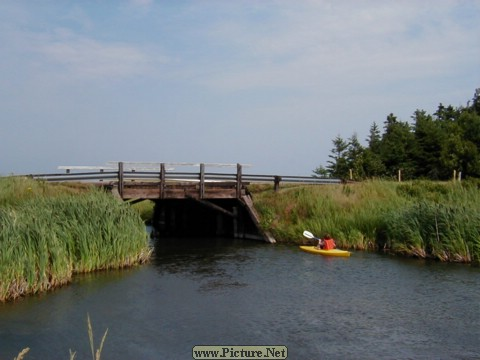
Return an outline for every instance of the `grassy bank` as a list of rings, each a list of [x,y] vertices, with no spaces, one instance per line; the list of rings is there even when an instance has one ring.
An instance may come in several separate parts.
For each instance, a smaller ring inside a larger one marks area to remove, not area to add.
[[[356,249],[383,249],[392,253],[425,258],[433,258],[445,261],[470,262],[480,262],[480,210],[478,206],[480,199],[480,191],[475,184],[420,182],[401,183],[382,181],[367,181],[360,183],[338,185],[285,187],[275,194],[271,187],[257,186],[250,189],[253,194],[255,205],[262,219],[262,226],[273,234],[278,241],[284,242],[307,243],[306,239],[302,238],[302,231],[308,230],[319,236],[327,232],[336,238],[338,247]]]
[[[1,178],[0,183],[0,302],[24,295],[38,293],[68,283],[74,274],[103,269],[124,267],[143,262],[149,258],[150,252],[144,224],[139,215],[127,205],[98,190],[80,185],[76,186],[54,185],[22,178]]]

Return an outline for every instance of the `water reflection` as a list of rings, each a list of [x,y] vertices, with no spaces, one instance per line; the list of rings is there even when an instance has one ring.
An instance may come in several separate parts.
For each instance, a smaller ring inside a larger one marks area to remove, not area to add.
[[[237,276],[248,263],[252,261],[253,257],[249,254],[248,249],[266,245],[265,244],[256,242],[248,242],[232,239],[209,238],[201,239],[182,239],[179,245],[179,239],[170,239],[157,239],[155,244],[154,263],[156,269],[160,274],[164,273],[173,274],[187,274],[197,281],[199,285],[199,291],[220,291],[223,289],[245,287],[249,285],[245,282],[236,280]]]
[[[189,272],[193,274],[218,274],[219,271],[223,271],[221,265],[226,263],[230,264],[234,263],[241,267],[243,263],[248,262],[251,258],[248,253],[247,248],[262,246],[265,244],[251,243],[243,243],[243,247],[239,247],[239,241],[232,239],[180,239],[181,243],[174,239],[161,239],[156,242],[153,262],[159,272],[165,271],[173,273],[180,272]]]

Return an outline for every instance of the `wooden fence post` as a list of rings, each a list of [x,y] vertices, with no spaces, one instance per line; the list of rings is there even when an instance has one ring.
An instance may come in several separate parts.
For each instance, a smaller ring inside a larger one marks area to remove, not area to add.
[[[282,178],[279,176],[274,176],[274,192],[277,192],[279,190],[280,186],[280,182]]]
[[[119,162],[118,165],[118,191],[121,197],[123,198],[124,177],[124,166],[123,162]]]
[[[206,164],[202,163],[200,165],[200,178],[199,195],[200,199],[202,199],[204,198],[205,188],[205,165]]]
[[[160,165],[160,199],[163,199],[165,195],[165,165],[166,164],[162,163]]]
[[[236,186],[236,195],[237,199],[240,199],[241,197],[242,183],[242,168],[241,164],[237,163],[237,167]]]

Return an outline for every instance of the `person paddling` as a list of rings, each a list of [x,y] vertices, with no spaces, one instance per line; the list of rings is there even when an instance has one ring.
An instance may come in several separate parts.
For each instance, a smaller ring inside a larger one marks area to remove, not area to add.
[[[321,239],[319,239],[319,242],[317,246],[316,246],[318,249],[331,250],[336,248],[336,245],[334,240],[329,234],[325,234],[325,236]]]

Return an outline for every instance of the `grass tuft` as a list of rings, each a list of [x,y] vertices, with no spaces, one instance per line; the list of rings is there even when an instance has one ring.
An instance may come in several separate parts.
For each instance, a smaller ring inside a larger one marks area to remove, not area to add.
[[[99,190],[91,188],[81,189],[56,186],[52,189],[45,184],[26,179],[9,178],[0,180],[0,228],[0,301],[5,301],[29,294],[43,292],[70,282],[74,273],[84,273],[98,270],[130,266],[148,261],[151,254],[144,224],[138,213],[128,205]]]
[[[96,351],[94,345],[93,326],[92,326],[89,314],[87,312],[87,326],[90,346],[93,360],[101,360],[101,355],[108,331],[108,327],[106,330],[101,340],[100,346]],[[30,348],[24,348],[18,355],[14,360],[20,360],[24,359],[25,355],[30,351]],[[75,360],[76,352],[69,349],[69,360]]]
[[[26,348],[22,350],[18,355],[18,356],[13,359],[15,360],[20,360],[24,359],[25,355],[29,352],[30,349],[28,348]]]
[[[92,357],[93,360],[100,360],[105,340],[108,332],[108,327],[106,330],[102,338],[100,345],[100,347],[95,351],[93,331],[93,329],[89,315],[88,313],[87,316],[87,323],[89,339],[91,349]]]

